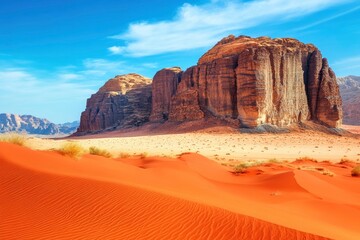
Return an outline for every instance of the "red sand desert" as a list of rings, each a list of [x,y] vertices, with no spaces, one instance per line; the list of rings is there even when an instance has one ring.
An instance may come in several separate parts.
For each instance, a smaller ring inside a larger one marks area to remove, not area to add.
[[[352,162],[337,163],[323,162],[317,163],[305,159],[291,163],[269,163],[247,169],[245,173],[236,175],[228,168],[197,154],[184,154],[176,158],[154,157],[133,157],[122,159],[109,159],[97,156],[85,155],[79,159],[70,158],[53,151],[36,151],[6,143],[0,143],[0,239],[16,239],[227,239],[360,239],[360,178],[351,177]],[[322,173],[331,172],[333,176]]]

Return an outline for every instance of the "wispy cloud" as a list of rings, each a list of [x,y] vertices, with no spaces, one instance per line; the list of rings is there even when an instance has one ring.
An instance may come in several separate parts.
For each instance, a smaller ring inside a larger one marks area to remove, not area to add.
[[[54,121],[64,122],[74,120],[73,116],[79,116],[80,112],[85,109],[86,99],[98,89],[107,79],[119,74],[124,74],[130,72],[136,72],[138,69],[133,68],[122,61],[112,61],[104,59],[85,59],[81,66],[68,66],[60,67],[54,71],[45,71],[31,68],[29,64],[26,66],[12,62],[5,65],[0,63],[0,84],[1,88],[0,101],[0,108],[1,112],[7,112],[24,114],[26,113],[33,114],[40,117],[46,117]],[[59,112],[62,112],[63,119],[59,118]],[[140,66],[143,68],[151,66]],[[11,104],[7,103],[11,100]]]
[[[333,68],[337,75],[338,76],[342,76],[353,75],[360,76],[360,55],[355,56],[341,59],[332,63],[331,64],[332,69]]]
[[[360,64],[360,56],[357,56],[353,57],[342,59],[333,63],[334,66],[347,65],[351,65],[358,63]]]
[[[215,0],[203,5],[197,5],[185,4],[180,7],[176,16],[172,20],[149,23],[151,22],[142,22],[130,24],[126,32],[115,36],[111,36],[111,38],[121,40],[125,42],[125,46],[117,46],[109,48],[112,53],[123,54],[137,57],[198,48],[212,45],[222,36],[232,31],[245,29],[253,27],[269,22],[279,23],[294,18],[307,15],[336,5],[343,4],[352,0],[304,0],[300,1],[296,0],[256,0],[247,2],[234,0]]]
[[[338,71],[335,72],[347,72],[352,71],[353,73],[351,74],[359,74],[360,64],[360,56],[356,56],[354,57],[353,57],[342,59],[333,63],[332,66],[332,67]]]
[[[308,29],[316,26],[330,21],[346,15],[356,11],[360,9],[360,6],[356,6],[358,7],[353,8],[335,15],[315,22],[295,29],[292,31],[300,31]]]
[[[117,55],[118,55],[124,52],[125,48],[124,50],[124,47],[114,46],[110,47],[108,49],[112,54]]]
[[[33,114],[40,117],[46,117],[54,121],[64,121],[73,120],[73,118],[67,118],[67,114],[74,115],[74,112],[80,112],[84,107],[84,101],[93,91],[90,87],[85,84],[73,81],[69,81],[72,77],[68,75],[59,74],[55,76],[49,73],[49,79],[45,78],[45,79],[35,75],[29,69],[17,68],[0,68],[0,84],[1,86],[0,105],[1,112],[5,112],[25,114]],[[59,120],[58,116],[58,112],[63,112],[64,118]],[[11,104],[7,103],[11,100]]]

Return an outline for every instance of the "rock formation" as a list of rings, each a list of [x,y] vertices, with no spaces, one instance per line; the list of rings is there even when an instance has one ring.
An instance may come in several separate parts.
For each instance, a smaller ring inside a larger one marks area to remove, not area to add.
[[[157,72],[153,79],[152,86],[152,107],[153,111],[151,113],[150,120],[152,121],[167,120],[169,115],[171,99],[173,95],[175,95],[178,85],[180,81],[182,72],[179,67],[174,67],[172,68],[166,68]]]
[[[211,117],[223,119],[232,124],[236,124],[240,127],[256,127],[263,124],[270,124],[282,127],[292,124],[311,120],[329,127],[340,127],[342,120],[342,103],[335,75],[329,66],[327,60],[323,58],[320,51],[313,44],[304,44],[295,39],[288,38],[280,39],[273,39],[266,37],[253,38],[245,36],[235,37],[230,35],[219,42],[200,58],[197,65],[189,68],[183,72],[179,67],[167,68],[160,70],[155,75],[151,87],[151,80],[136,74],[118,76],[110,80],[95,94],[88,99],[86,109],[81,116],[81,122],[78,132],[87,132],[128,127],[139,126],[148,121],[155,122],[196,120]]]
[[[151,105],[151,79],[142,76],[137,74],[129,74],[125,75],[117,76],[116,77],[107,81],[104,86],[99,89],[97,93],[93,94],[87,101],[86,110],[82,112],[80,126],[77,132],[92,132],[107,129],[124,128],[141,125],[149,120]]]
[[[16,114],[0,113],[0,133],[14,132],[18,132],[30,134],[46,135],[65,134],[70,134],[76,131],[79,124],[79,122],[68,123],[62,124],[55,124],[46,119],[42,119],[31,115],[20,115]]]
[[[342,118],[342,105],[335,74],[329,67],[326,59],[323,59],[319,50],[311,44],[303,44],[297,40],[288,38],[280,39],[271,39],[266,37],[252,38],[245,36],[235,37],[231,35],[218,43],[200,58],[197,65],[188,69],[182,75],[179,68],[162,70],[154,76],[153,94],[161,92],[157,97],[153,97],[152,116],[151,120],[155,121],[162,120],[179,121],[203,118],[210,114],[219,118],[237,119],[240,127],[255,127],[266,123],[284,127],[294,123],[312,120],[330,127],[340,127]],[[180,82],[177,78],[181,75]],[[173,85],[178,82],[178,86]],[[172,96],[170,101],[168,96]],[[176,77],[177,81],[172,80]]]
[[[340,92],[342,97],[343,103],[343,110],[344,114],[343,119],[344,124],[355,125],[360,125],[360,77],[356,76],[348,76],[346,77],[342,77],[337,79],[340,88]]]

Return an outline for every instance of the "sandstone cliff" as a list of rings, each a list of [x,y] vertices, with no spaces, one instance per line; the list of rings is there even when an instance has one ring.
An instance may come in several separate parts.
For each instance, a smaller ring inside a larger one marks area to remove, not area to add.
[[[171,99],[176,92],[178,85],[180,81],[182,72],[179,67],[175,67],[171,68],[166,68],[162,70],[158,71],[154,77],[152,84],[152,107],[153,111],[151,112],[150,121],[166,120],[168,119],[170,107]]]
[[[294,123],[313,120],[329,127],[340,127],[342,119],[342,103],[334,72],[329,67],[326,59],[323,59],[319,50],[311,44],[303,44],[297,40],[288,38],[280,39],[271,39],[266,37],[252,38],[245,36],[235,37],[231,35],[218,43],[200,58],[197,65],[188,69],[182,73],[179,68],[162,70],[154,76],[153,94],[162,93],[153,98],[151,120],[156,121],[178,121],[198,119],[211,115],[221,118],[237,120],[240,126],[247,127],[254,127],[267,123],[283,127]]]
[[[100,88],[98,92],[92,95],[87,101],[86,110],[81,115],[81,120],[78,132],[90,132],[108,129],[123,128],[139,126],[148,121],[149,119],[151,107],[151,79],[142,76],[137,74],[128,74],[126,75],[116,76],[116,77],[107,81],[104,86]]]
[[[343,120],[344,124],[356,125],[360,125],[360,77],[358,76],[349,76],[345,77],[337,78],[340,89],[340,92],[342,97],[343,103],[344,118]]]

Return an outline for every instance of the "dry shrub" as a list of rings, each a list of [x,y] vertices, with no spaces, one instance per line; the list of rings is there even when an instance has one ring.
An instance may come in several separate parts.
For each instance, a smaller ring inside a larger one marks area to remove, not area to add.
[[[140,154],[140,158],[143,159],[147,157],[148,155],[148,153],[146,152],[144,152]]]
[[[351,176],[356,177],[360,177],[360,165],[358,165],[354,167],[351,172]]]
[[[0,142],[5,142],[15,144],[20,146],[24,146],[26,144],[27,138],[25,134],[12,133],[8,133],[0,136]]]
[[[131,156],[129,153],[121,152],[120,154],[120,158],[127,158]]]
[[[246,168],[248,167],[244,166],[244,164],[236,164],[238,165],[234,165],[233,168],[233,173],[236,174],[244,173],[246,172]]]
[[[95,155],[102,156],[107,158],[111,158],[112,156],[112,154],[106,150],[98,148],[98,147],[93,146],[89,148],[89,152],[91,155]]]
[[[85,152],[83,148],[79,145],[75,143],[71,142],[66,142],[68,143],[63,144],[61,148],[57,149],[57,151],[63,155],[65,155],[74,158],[80,158]]]
[[[296,159],[296,161],[307,161],[316,162],[317,164],[318,161],[316,159],[305,156],[306,157],[301,157]]]

